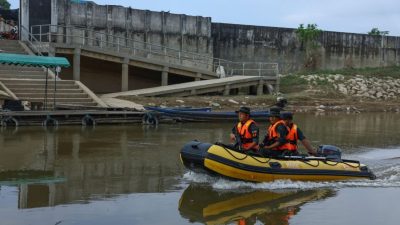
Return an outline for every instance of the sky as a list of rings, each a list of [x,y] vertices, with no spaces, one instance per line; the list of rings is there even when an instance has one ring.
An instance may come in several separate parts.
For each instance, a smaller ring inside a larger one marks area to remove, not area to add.
[[[389,35],[400,36],[400,0],[93,0],[98,4],[119,5],[128,6],[139,9],[146,9],[156,11],[169,11],[172,13],[211,17],[213,22],[218,22],[242,24],[281,27],[297,28],[301,24],[316,23],[321,30],[361,33],[366,33],[375,27],[382,31],[390,31]],[[18,8],[19,0],[9,0],[13,8]]]

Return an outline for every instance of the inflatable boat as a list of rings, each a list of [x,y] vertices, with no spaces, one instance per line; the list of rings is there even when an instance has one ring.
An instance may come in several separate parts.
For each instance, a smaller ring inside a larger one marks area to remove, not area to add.
[[[225,112],[217,112],[202,110],[201,108],[198,110],[193,109],[191,110],[188,109],[180,110],[179,109],[147,107],[146,109],[150,110],[154,112],[160,113],[160,115],[167,118],[171,118],[178,121],[187,122],[185,121],[191,122],[195,122],[216,121],[237,121],[238,115],[235,111]],[[262,119],[267,120],[269,114],[269,110],[265,110],[261,111],[252,111],[251,116],[254,119]]]
[[[220,144],[218,145],[193,141],[185,144],[180,153],[180,157],[185,167],[196,172],[204,172],[225,177],[232,179],[254,182],[268,182],[276,180],[315,181],[332,181],[356,179],[375,179],[376,177],[368,167],[358,161],[341,159],[340,154],[340,150],[332,146],[320,146],[320,156],[316,157],[304,156],[284,156],[277,158],[266,157],[256,154],[246,154]]]

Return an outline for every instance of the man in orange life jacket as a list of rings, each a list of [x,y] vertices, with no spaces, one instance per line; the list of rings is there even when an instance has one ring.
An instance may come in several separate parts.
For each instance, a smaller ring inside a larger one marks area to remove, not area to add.
[[[293,123],[293,113],[289,112],[282,112],[281,115],[281,119],[284,120],[286,126],[288,127],[289,131],[287,138],[289,146],[288,150],[297,151],[298,147],[297,142],[300,141],[307,150],[309,155],[316,155],[316,151],[311,145],[307,138],[305,137],[303,133],[297,125]]]
[[[263,142],[259,146],[263,155],[271,157],[277,157],[287,155],[296,155],[298,151],[291,150],[287,138],[289,132],[288,128],[285,123],[281,118],[280,111],[281,109],[277,107],[273,107],[270,109],[269,122],[270,120],[270,125],[267,130],[267,133]]]
[[[230,136],[230,138],[232,142],[236,142],[235,147],[239,147],[239,150],[246,151],[257,151],[258,147],[259,137],[259,130],[255,122],[255,121],[250,118],[250,108],[246,107],[241,107],[239,111],[237,111],[239,119],[239,121],[237,125],[233,127],[232,132]]]

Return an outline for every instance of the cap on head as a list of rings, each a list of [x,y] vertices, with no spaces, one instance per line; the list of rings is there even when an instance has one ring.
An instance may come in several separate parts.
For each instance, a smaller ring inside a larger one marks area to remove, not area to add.
[[[280,118],[281,115],[280,114],[281,109],[278,107],[271,107],[270,110],[269,116],[267,117],[276,117]]]
[[[250,111],[251,112],[249,107],[245,107],[244,106],[240,107],[241,108],[237,111],[235,112],[238,113],[240,112],[243,113],[250,115]]]
[[[280,117],[281,115],[281,119],[286,120],[293,120],[293,113],[291,112],[281,112]]]

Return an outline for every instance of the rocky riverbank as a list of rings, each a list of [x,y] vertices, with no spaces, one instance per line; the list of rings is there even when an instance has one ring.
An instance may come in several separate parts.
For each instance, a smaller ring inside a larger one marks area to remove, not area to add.
[[[138,97],[134,96],[124,97],[122,98],[146,106],[177,107],[211,107],[216,111],[232,111],[243,105],[248,106],[255,110],[267,109],[276,102],[276,97],[281,96],[287,98],[288,102],[287,110],[298,112],[313,112],[317,113],[334,112],[359,113],[366,112],[400,112],[400,70],[396,69],[389,70],[393,76],[382,74],[367,74],[363,75],[359,74],[313,74],[291,75],[281,76],[280,93],[274,95],[254,96],[204,96],[182,97]]]
[[[346,76],[339,74],[333,75],[302,75],[301,78],[306,80],[312,86],[319,86],[319,84],[324,83],[332,85],[335,90],[344,95],[350,97],[355,97],[379,100],[398,99],[400,96],[400,80],[392,77],[385,77],[381,78],[377,77],[368,77],[361,75],[357,75],[353,77]]]

